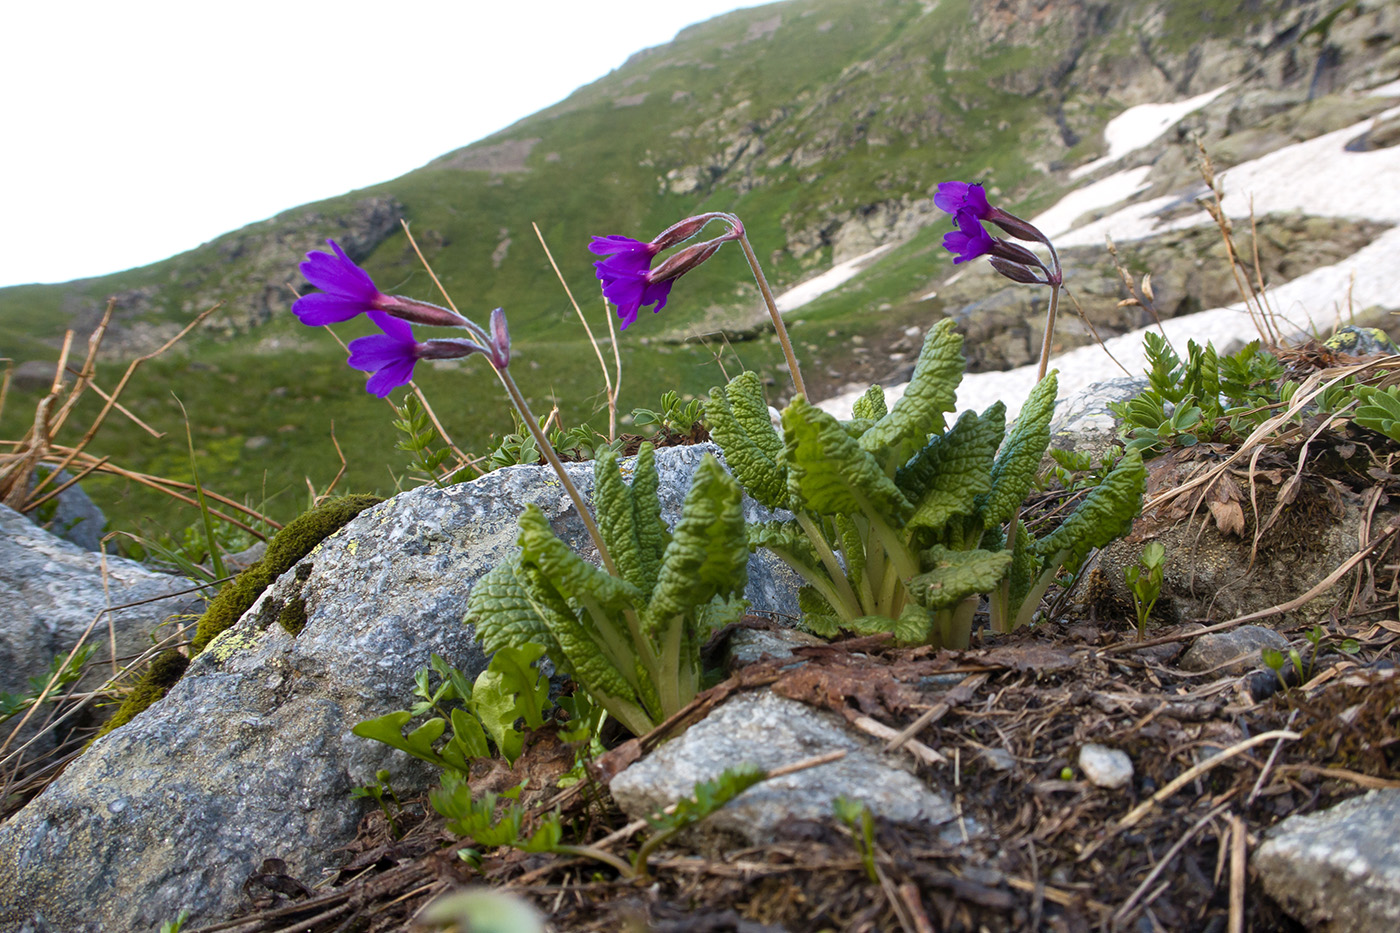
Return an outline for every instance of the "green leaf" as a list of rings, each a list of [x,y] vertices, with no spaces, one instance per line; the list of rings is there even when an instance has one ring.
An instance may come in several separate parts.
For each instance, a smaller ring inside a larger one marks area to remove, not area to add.
[[[746,530],[749,549],[755,551],[761,548],[771,550],[789,564],[800,565],[815,570],[822,567],[821,560],[811,541],[795,521],[767,521],[748,524]]]
[[[582,558],[557,536],[539,507],[530,502],[519,516],[521,563],[536,565],[555,588],[565,596],[577,600],[591,600],[608,609],[633,608],[643,601],[643,593],[630,582],[613,576]]]
[[[707,454],[696,471],[670,542],[666,549],[657,585],[642,615],[644,631],[660,644],[675,618],[706,604],[717,595],[741,594],[747,583],[748,541],[741,505],[742,491],[713,456]]]
[[[925,644],[929,642],[933,631],[933,615],[925,607],[911,601],[905,606],[893,629],[898,644],[903,645]]]
[[[788,484],[793,501],[820,515],[853,514],[860,512],[894,525],[900,525],[913,507],[871,454],[845,432],[834,416],[809,404],[804,397],[798,396],[782,413],[786,445],[784,456],[788,469]]]
[[[884,463],[902,464],[916,451],[924,447],[929,434],[942,434],[945,428],[944,415],[955,410],[956,390],[962,378],[966,362],[961,350],[964,337],[955,331],[952,319],[944,319],[929,330],[905,393],[881,419],[860,437],[860,447],[866,451],[878,455]]]
[[[883,387],[879,385],[873,385],[854,404],[852,413],[853,419],[867,419],[873,422],[883,418],[888,412],[888,408]]]
[[[991,473],[991,488],[981,506],[985,526],[997,525],[1008,520],[1021,505],[1032,485],[1050,440],[1049,425],[1053,414],[1057,390],[1057,374],[1052,371],[1033,388],[993,465]]]
[[[771,421],[760,378],[755,373],[747,371],[738,375],[725,387],[712,389],[705,407],[705,421],[714,440],[723,450],[727,465],[742,486],[756,500],[770,509],[787,508],[787,474],[781,460],[783,445]]]
[[[605,542],[623,578],[644,594],[650,593],[656,582],[663,553],[670,536],[661,515],[657,492],[659,484],[653,445],[644,442],[638,452],[631,486],[623,481],[616,451],[601,450],[594,464],[596,519]]]
[[[564,661],[552,631],[565,622],[565,617],[572,618],[573,612],[561,595],[546,583],[537,569],[524,567],[518,554],[498,565],[480,578],[472,588],[464,621],[473,626],[485,651],[494,653],[504,647],[538,641],[547,645],[549,654],[558,662]]]
[[[813,586],[804,586],[799,589],[798,600],[802,626],[821,638],[833,638],[840,634],[841,624],[839,616],[823,596]]]
[[[454,734],[452,744],[457,746],[460,753],[467,759],[491,757],[485,734],[480,723],[474,716],[459,708],[454,708],[451,712],[451,722]]]
[[[675,831],[686,828],[707,817],[752,786],[766,779],[768,775],[767,771],[755,765],[746,763],[726,769],[713,780],[697,782],[691,796],[679,800],[671,813],[656,813],[646,818],[655,831]]]
[[[865,573],[866,559],[865,545],[856,522],[845,514],[838,514],[832,517],[845,561],[848,578],[853,586],[859,586]]]
[[[980,549],[957,551],[936,545],[921,554],[922,564],[931,569],[914,577],[909,583],[910,595],[927,609],[948,609],[968,596],[988,592],[1000,582],[1011,564],[1012,552],[1004,550],[993,552]]]
[[[446,725],[445,719],[437,718],[431,719],[404,737],[402,729],[413,718],[408,711],[396,711],[377,718],[359,722],[352,729],[352,734],[384,743],[421,759],[443,767],[448,763],[434,750],[433,744],[444,732]]]
[[[990,491],[991,471],[995,455],[1004,433],[1004,405],[998,401],[981,417],[971,412],[964,413],[950,431],[935,439],[906,466],[897,472],[895,482],[917,503],[908,526],[938,531],[954,516],[970,514],[974,511],[976,497]]]
[[[544,711],[549,705],[548,699],[549,687],[548,681],[534,665],[545,655],[545,646],[535,643],[503,647],[494,654],[486,670],[479,674],[473,689],[475,709],[485,699],[480,695],[483,689],[491,691],[502,699],[491,698],[488,702],[495,702],[503,706],[508,701],[514,704],[515,715],[510,718],[524,717],[528,728],[537,729],[544,725]]]
[[[1134,520],[1141,510],[1146,474],[1141,457],[1136,451],[1130,451],[1097,487],[1091,490],[1079,507],[1057,529],[1035,543],[1034,550],[1040,556],[1058,565],[1078,565],[1092,549],[1101,547],[1130,530]]]

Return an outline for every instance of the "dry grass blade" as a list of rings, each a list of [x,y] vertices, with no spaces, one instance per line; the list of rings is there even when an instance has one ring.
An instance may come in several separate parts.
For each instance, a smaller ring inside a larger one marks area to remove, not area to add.
[[[1111,929],[1119,929],[1127,918],[1134,910],[1155,881],[1167,868],[1178,853],[1207,825],[1227,809],[1228,803],[1223,803],[1211,810],[1182,835],[1160,860],[1111,918]]]
[[[532,221],[532,226],[550,264],[585,330],[590,343],[595,353],[604,377],[609,415],[609,442],[615,441],[617,436],[617,411],[618,389],[614,385],[600,347],[585,316],[565,280],[537,224]],[[614,335],[613,343],[616,352],[616,340]],[[620,381],[620,358],[618,362]]]
[[[1185,771],[1123,817],[1110,831],[1116,833],[1132,827],[1153,808],[1201,775],[1232,758],[1261,744],[1276,740],[1285,740],[1295,741],[1301,738],[1301,734],[1285,730],[1272,730],[1252,737],[1236,744]]]

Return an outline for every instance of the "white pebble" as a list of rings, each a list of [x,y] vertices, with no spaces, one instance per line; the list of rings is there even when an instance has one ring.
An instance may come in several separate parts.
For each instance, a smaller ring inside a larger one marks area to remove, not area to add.
[[[1126,786],[1133,777],[1133,765],[1128,755],[1120,750],[1096,744],[1086,744],[1081,749],[1078,761],[1079,767],[1086,778],[1096,786],[1108,789],[1116,789]]]

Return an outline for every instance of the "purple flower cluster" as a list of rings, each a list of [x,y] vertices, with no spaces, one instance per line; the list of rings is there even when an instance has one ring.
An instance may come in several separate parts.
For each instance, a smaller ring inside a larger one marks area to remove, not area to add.
[[[1039,242],[1049,246],[1054,257],[1053,247],[1043,233],[1031,224],[990,204],[982,185],[954,181],[939,183],[934,201],[937,207],[953,216],[957,229],[944,235],[943,247],[955,255],[954,265],[985,255],[1002,275],[1025,284],[1058,284],[1061,276],[1058,259],[1050,269],[1030,250],[989,233],[982,223],[992,223],[1017,239]]]
[[[594,236],[588,247],[591,252],[604,258],[595,262],[596,275],[601,282],[604,297],[615,304],[623,330],[636,321],[641,307],[654,304],[653,313],[665,307],[673,282],[711,257],[723,243],[741,238],[744,234],[744,227],[734,215],[714,212],[686,218],[664,231],[650,242],[644,242],[620,235]],[[660,253],[697,235],[711,220],[721,220],[729,225],[729,231],[714,239],[690,246],[676,253],[653,270],[652,262]]]
[[[301,322],[312,327],[344,322],[364,313],[383,332],[350,341],[348,365],[371,374],[366,384],[367,392],[382,397],[411,381],[415,364],[419,359],[448,359],[482,352],[497,369],[504,369],[510,361],[510,340],[503,311],[497,308],[490,315],[491,333],[451,310],[421,301],[380,293],[368,274],[349,258],[335,241],[327,241],[334,253],[310,252],[300,267],[304,277],[321,291],[298,298],[292,309]],[[465,328],[474,339],[433,339],[422,342],[416,341],[410,323]]]

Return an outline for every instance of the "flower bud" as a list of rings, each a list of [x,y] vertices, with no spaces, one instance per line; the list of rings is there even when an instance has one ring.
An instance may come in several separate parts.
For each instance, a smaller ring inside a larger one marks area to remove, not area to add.
[[[490,357],[491,353],[484,347],[471,340],[463,338],[446,338],[442,339],[434,339],[418,344],[414,355],[419,359],[452,359],[466,357],[476,352]]]
[[[1022,240],[1049,243],[1048,239],[1039,229],[1022,219],[997,208],[992,208],[985,219],[996,225],[1015,238]]]
[[[1044,268],[1043,263],[1032,251],[1019,245],[996,237],[990,254],[1010,262],[1034,268]]]
[[[489,321],[492,343],[491,359],[494,366],[499,370],[503,369],[508,365],[510,358],[510,336],[508,331],[506,318],[503,309],[498,307],[491,312]]]
[[[694,269],[710,258],[731,236],[727,234],[718,238],[688,247],[672,255],[650,272],[648,277],[651,282],[658,283],[674,279]]]
[[[995,256],[991,256],[988,261],[997,272],[1011,280],[1023,284],[1032,284],[1043,285],[1048,283],[1035,275],[1032,269],[1014,262]]]
[[[730,217],[722,212],[709,212],[683,219],[665,230],[654,238],[649,244],[658,252],[671,248],[699,234],[711,221]]]
[[[462,316],[448,309],[433,304],[399,296],[380,296],[373,304],[374,309],[411,323],[429,326],[452,327],[460,327],[467,323]]]

